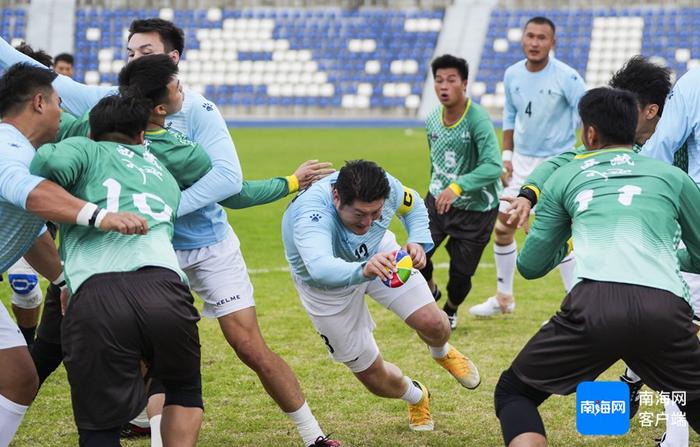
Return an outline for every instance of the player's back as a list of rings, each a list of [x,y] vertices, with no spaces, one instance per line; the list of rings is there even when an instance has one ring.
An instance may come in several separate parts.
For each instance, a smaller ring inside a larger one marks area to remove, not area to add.
[[[513,129],[515,150],[521,154],[533,157],[548,157],[573,148],[576,140],[575,132],[578,120],[577,109],[578,100],[585,91],[585,85],[576,71],[557,59],[550,57],[548,64],[539,72],[530,72],[526,67],[526,60],[522,60],[509,67],[505,72],[504,81],[506,92],[506,105],[504,109],[504,129]]]
[[[680,233],[679,219],[680,197],[683,188],[693,183],[684,172],[665,163],[640,155],[629,149],[604,149],[579,154],[568,164],[559,169],[545,185],[545,191],[552,199],[561,201],[572,222],[573,243],[577,261],[577,277],[588,279],[635,284],[668,290],[687,299],[687,292],[680,276],[677,249]]]
[[[180,191],[176,181],[160,162],[141,145],[129,145],[106,141],[96,142],[84,137],[73,137],[56,144],[41,146],[31,166],[32,172],[55,181],[74,195],[112,212],[125,211],[140,215],[147,220],[150,229],[146,235],[125,235],[113,232],[105,233],[92,227],[73,225],[61,225],[61,253],[65,263],[66,278],[73,292],[88,278],[96,273],[132,271],[145,266],[159,266],[175,271],[185,278],[179,268],[171,242],[176,209],[179,203]]]

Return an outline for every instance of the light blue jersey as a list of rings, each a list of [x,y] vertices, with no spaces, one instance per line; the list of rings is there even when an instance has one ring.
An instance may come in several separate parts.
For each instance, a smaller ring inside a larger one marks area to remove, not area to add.
[[[12,125],[0,123],[0,272],[4,272],[18,260],[30,247],[44,226],[44,221],[25,210],[26,201],[30,192],[44,179],[30,174],[29,166],[35,154],[35,150],[29,141]]]
[[[208,154],[212,164],[211,170],[194,184],[182,192],[173,241],[175,249],[187,250],[205,247],[221,242],[227,235],[228,220],[225,212],[218,202],[240,192],[243,178],[241,168],[234,145],[225,122],[215,105],[196,92],[185,88],[183,106],[181,111],[166,118],[166,125],[200,144]],[[62,108],[76,116],[80,116],[89,110],[104,96],[116,93],[117,87],[87,86],[62,75],[58,75],[53,85],[62,98]],[[0,67],[5,68],[19,62],[26,62],[43,68],[42,65],[11,47],[6,41],[0,39]]]
[[[384,205],[380,219],[373,222],[368,232],[363,235],[354,234],[344,226],[337,214],[332,195],[332,187],[339,173],[335,173],[318,182],[295,198],[285,212],[282,224],[282,231],[285,254],[293,274],[309,286],[326,289],[343,287],[368,281],[362,273],[364,264],[377,252],[378,246],[389,226],[394,215],[398,216],[409,233],[407,242],[422,244],[426,252],[433,248],[429,227],[427,210],[420,196],[414,191],[405,187],[395,178],[387,174],[391,189],[390,194]]]
[[[529,72],[526,67],[526,60],[520,61],[506,69],[504,77],[505,97],[505,104],[503,112],[503,130],[514,130],[514,150],[520,154],[532,157],[549,157],[574,148],[576,141],[575,133],[579,120],[577,111],[578,103],[586,90],[585,83],[576,71],[554,57],[550,57],[547,65],[540,72]]]
[[[700,149],[698,145],[700,141],[700,68],[695,68],[681,77],[674,86],[665,103],[662,115],[651,138],[645,143],[641,150],[642,154],[673,165],[675,153],[687,142],[688,174],[700,186]]]

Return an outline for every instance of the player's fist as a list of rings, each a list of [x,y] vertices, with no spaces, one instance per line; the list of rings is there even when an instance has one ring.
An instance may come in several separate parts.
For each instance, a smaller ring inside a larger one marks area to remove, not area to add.
[[[503,197],[499,199],[510,203],[510,207],[506,212],[509,216],[507,222],[508,225],[516,224],[518,229],[524,226],[526,232],[527,232],[530,212],[532,208],[530,200],[524,197],[519,197],[515,198],[511,197]]]
[[[508,160],[503,160],[503,171],[501,175],[501,180],[504,186],[508,186],[511,180],[513,172],[513,168],[512,161]]]
[[[371,257],[367,263],[363,266],[363,274],[366,278],[370,279],[377,277],[381,280],[391,280],[392,273],[396,271],[396,265],[394,255],[392,252],[385,252],[381,253],[378,253]]]
[[[100,229],[107,232],[112,231],[118,232],[123,234],[132,235],[134,234],[143,235],[147,234],[148,230],[148,222],[143,218],[134,214],[126,212],[113,213],[108,212],[100,224]]]
[[[450,209],[452,204],[458,197],[456,193],[449,188],[445,188],[440,195],[436,198],[436,209],[439,214],[443,214],[447,213]]]
[[[427,262],[427,259],[425,251],[422,245],[415,243],[409,243],[403,248],[410,256],[414,267],[420,270],[424,268]]]
[[[312,185],[313,183],[336,171],[331,167],[333,163],[327,162],[320,162],[317,160],[308,160],[300,165],[294,173],[299,183],[299,189],[302,190]]]

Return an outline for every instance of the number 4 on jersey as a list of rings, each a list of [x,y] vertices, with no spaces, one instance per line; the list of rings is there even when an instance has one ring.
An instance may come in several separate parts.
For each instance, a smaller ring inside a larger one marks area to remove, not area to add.
[[[526,107],[525,111],[524,113],[531,117],[532,113],[531,107],[532,108],[531,100]]]

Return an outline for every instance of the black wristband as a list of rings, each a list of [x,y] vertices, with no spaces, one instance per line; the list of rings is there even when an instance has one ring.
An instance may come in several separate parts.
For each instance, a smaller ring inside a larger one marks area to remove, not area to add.
[[[523,197],[527,199],[531,202],[532,207],[536,206],[537,200],[537,196],[535,192],[531,189],[526,187],[521,187],[518,197]]]
[[[88,222],[88,225],[94,227],[96,222],[96,220],[99,214],[102,209],[99,207],[97,207],[94,211]]]

